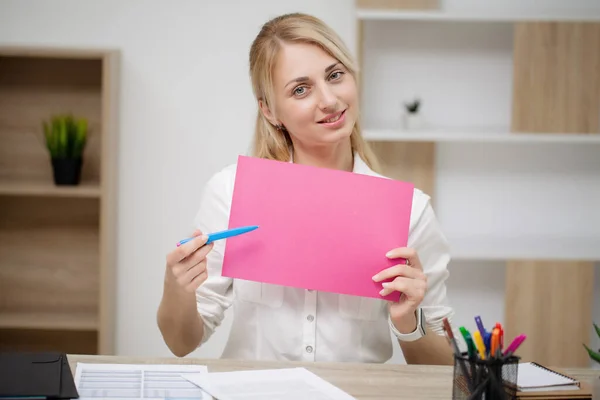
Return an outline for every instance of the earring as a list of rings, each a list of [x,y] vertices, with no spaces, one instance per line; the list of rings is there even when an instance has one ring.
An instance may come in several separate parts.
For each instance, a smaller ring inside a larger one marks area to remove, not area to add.
[[[281,132],[285,132],[285,127],[281,124],[279,124],[275,126],[277,130]]]

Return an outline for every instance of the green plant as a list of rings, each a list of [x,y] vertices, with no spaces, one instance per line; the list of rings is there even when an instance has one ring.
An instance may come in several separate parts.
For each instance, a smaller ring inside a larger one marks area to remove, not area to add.
[[[87,141],[88,129],[88,121],[84,118],[76,118],[69,114],[53,115],[49,121],[43,121],[45,139],[45,143],[52,159],[77,159],[81,158]]]
[[[417,99],[412,102],[408,103],[405,103],[406,108],[409,113],[413,114],[418,112],[420,105],[420,101],[421,100]]]
[[[588,345],[583,344],[583,345],[587,351],[591,359],[599,363],[600,363],[600,348],[598,351],[594,351],[587,346]],[[600,339],[600,328],[597,324],[593,323],[597,335]]]

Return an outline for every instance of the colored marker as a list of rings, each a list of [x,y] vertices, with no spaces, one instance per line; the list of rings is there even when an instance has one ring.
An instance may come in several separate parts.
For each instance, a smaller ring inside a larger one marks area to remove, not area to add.
[[[499,330],[499,349],[502,350],[504,346],[504,331],[501,323],[496,323],[496,328],[500,329]]]
[[[476,316],[475,319],[475,321],[476,323],[482,338],[485,338],[485,335],[486,331],[484,327],[481,319],[480,316]]]
[[[470,333],[469,332],[465,327],[461,326],[459,329],[467,345],[467,350],[469,358],[476,357],[477,350]]]
[[[500,332],[499,328],[494,328],[493,331],[491,341],[490,357],[496,357],[497,353],[500,349],[499,345],[500,343]]]
[[[452,345],[454,349],[455,356],[457,357],[458,362],[463,374],[467,380],[468,385],[471,391],[473,390],[472,378],[468,372],[464,361],[461,357],[461,353],[457,343],[451,326],[447,318],[443,318],[444,329],[446,332],[448,338]]]
[[[486,358],[486,354],[485,347],[482,336],[478,330],[477,330],[473,332],[473,337],[481,359],[483,360]]]
[[[522,334],[522,335],[517,336],[510,345],[509,345],[504,353],[504,356],[511,355],[513,354],[526,338],[526,335]]]
[[[492,333],[486,331],[484,336],[483,338],[486,354],[490,354],[491,346],[491,341]]]

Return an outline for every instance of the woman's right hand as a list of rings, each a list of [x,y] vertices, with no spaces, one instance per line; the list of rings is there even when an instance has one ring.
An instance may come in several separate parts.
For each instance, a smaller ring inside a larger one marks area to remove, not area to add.
[[[187,292],[193,293],[207,278],[207,262],[206,257],[213,247],[213,243],[205,245],[208,237],[197,230],[192,235],[194,239],[176,248],[167,255],[167,275],[168,281],[174,282],[176,285]]]

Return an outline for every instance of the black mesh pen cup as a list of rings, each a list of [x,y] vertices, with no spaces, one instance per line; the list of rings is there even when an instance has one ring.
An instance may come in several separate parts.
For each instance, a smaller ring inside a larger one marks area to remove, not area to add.
[[[477,357],[468,357],[467,353],[463,353],[459,356],[454,356],[453,382],[452,397],[453,400],[517,400],[517,382],[519,357],[512,355],[513,356],[495,358],[489,357],[483,360]]]

